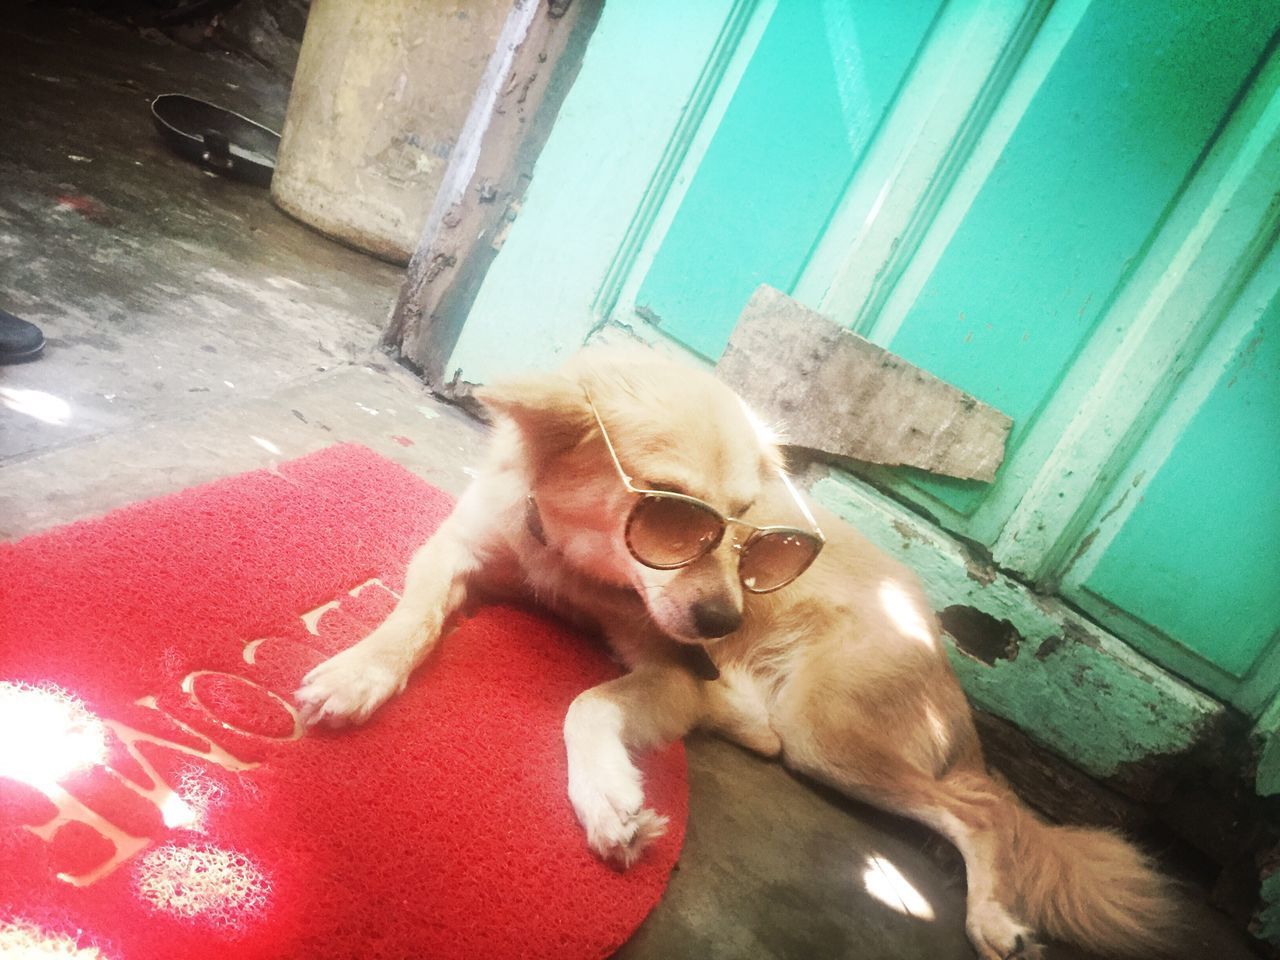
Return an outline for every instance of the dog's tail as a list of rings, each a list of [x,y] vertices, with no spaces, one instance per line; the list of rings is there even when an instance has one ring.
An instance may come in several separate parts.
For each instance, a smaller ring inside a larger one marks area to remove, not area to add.
[[[1115,832],[1096,828],[1050,825],[1030,810],[1004,782],[986,773],[979,759],[934,780],[926,789],[925,807],[912,810],[912,797],[903,795],[908,811],[947,834],[966,857],[966,869],[986,871],[998,895],[1021,921],[1042,933],[1104,955],[1140,957],[1149,960],[1177,955],[1175,947],[1186,905],[1177,884],[1160,873],[1148,857]],[[945,815],[939,819],[934,816],[939,807]],[[974,841],[985,836],[990,844]]]
[[[993,783],[1006,811],[1005,823],[1012,825],[1010,877],[1025,919],[1054,938],[1072,942],[1100,954],[1148,957],[1169,956],[1184,907],[1176,884],[1158,871],[1148,857],[1121,836],[1109,830],[1047,824],[1026,807],[1006,786]]]

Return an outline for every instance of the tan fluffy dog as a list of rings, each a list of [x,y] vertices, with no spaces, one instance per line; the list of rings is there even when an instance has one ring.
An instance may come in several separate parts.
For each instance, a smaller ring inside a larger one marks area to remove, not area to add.
[[[483,596],[529,596],[573,620],[600,629],[631,672],[575,699],[565,722],[570,799],[593,851],[624,866],[632,863],[665,823],[646,806],[631,754],[679,738],[695,728],[710,729],[862,800],[929,825],[947,837],[965,858],[968,888],[967,931],[983,960],[1035,957],[1034,929],[1102,951],[1154,956],[1176,910],[1168,885],[1133,847],[1109,832],[1044,824],[987,772],[969,710],[940,643],[937,626],[914,576],[832,515],[817,513],[828,542],[811,569],[774,594],[745,593],[738,577],[737,536],[730,531],[712,552],[680,570],[656,570],[636,562],[624,542],[623,527],[637,496],[623,485],[587,399],[588,392],[630,478],[704,499],[727,516],[801,526],[804,518],[775,470],[781,456],[733,393],[709,375],[640,350],[587,349],[557,375],[535,377],[484,390],[481,397],[499,421],[491,456],[448,520],[412,560],[403,599],[379,629],[310,672],[297,696],[309,722],[358,723],[403,687],[465,599]]]

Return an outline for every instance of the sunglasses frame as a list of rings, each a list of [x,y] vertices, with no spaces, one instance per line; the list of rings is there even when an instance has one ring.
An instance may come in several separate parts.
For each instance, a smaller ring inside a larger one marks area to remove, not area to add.
[[[784,470],[778,466],[777,473],[812,529],[807,530],[787,525],[759,526],[743,519],[727,516],[707,502],[693,496],[672,491],[656,490],[636,486],[624,468],[601,417],[589,393],[584,389],[586,398],[619,477],[628,491],[640,497],[628,513],[624,536],[628,550],[637,561],[653,569],[670,570],[686,567],[718,548],[730,524],[747,528],[753,532],[743,541],[732,546],[739,557],[739,572],[743,557],[753,544],[766,535],[778,533],[801,537],[814,543],[815,548],[808,562],[789,578],[766,589],[755,589],[740,580],[748,592],[760,594],[773,592],[792,583],[812,565],[825,545],[826,540],[813,514]],[[640,505],[646,501],[655,499],[683,501],[719,519],[720,530],[714,539],[699,553],[687,560],[672,564],[658,564],[640,557],[631,542],[631,527]]]

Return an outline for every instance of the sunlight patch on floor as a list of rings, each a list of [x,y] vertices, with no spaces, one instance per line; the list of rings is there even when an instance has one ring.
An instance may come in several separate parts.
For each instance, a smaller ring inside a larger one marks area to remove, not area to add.
[[[867,859],[862,879],[868,894],[897,912],[919,919],[931,921],[935,919],[935,913],[931,905],[903,875],[892,862],[881,856],[873,855]]]
[[[44,391],[6,387],[0,387],[0,404],[9,409],[49,424],[58,426],[66,424],[71,419],[71,406],[66,400]]]

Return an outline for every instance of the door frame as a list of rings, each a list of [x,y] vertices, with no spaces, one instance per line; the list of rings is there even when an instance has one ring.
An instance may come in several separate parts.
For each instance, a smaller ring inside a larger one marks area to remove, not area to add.
[[[465,318],[457,342],[442,365],[444,379],[477,385],[528,368],[551,368],[609,324],[627,281],[683,195],[688,172],[696,168],[773,11],[777,0],[701,0],[696,5],[678,0],[609,0],[583,57],[575,83],[566,96],[514,222],[503,235],[503,255],[494,260],[472,302],[457,307]],[[679,35],[659,37],[643,26],[665,17],[681,24]],[[650,70],[646,83],[636,83],[637,70]]]

